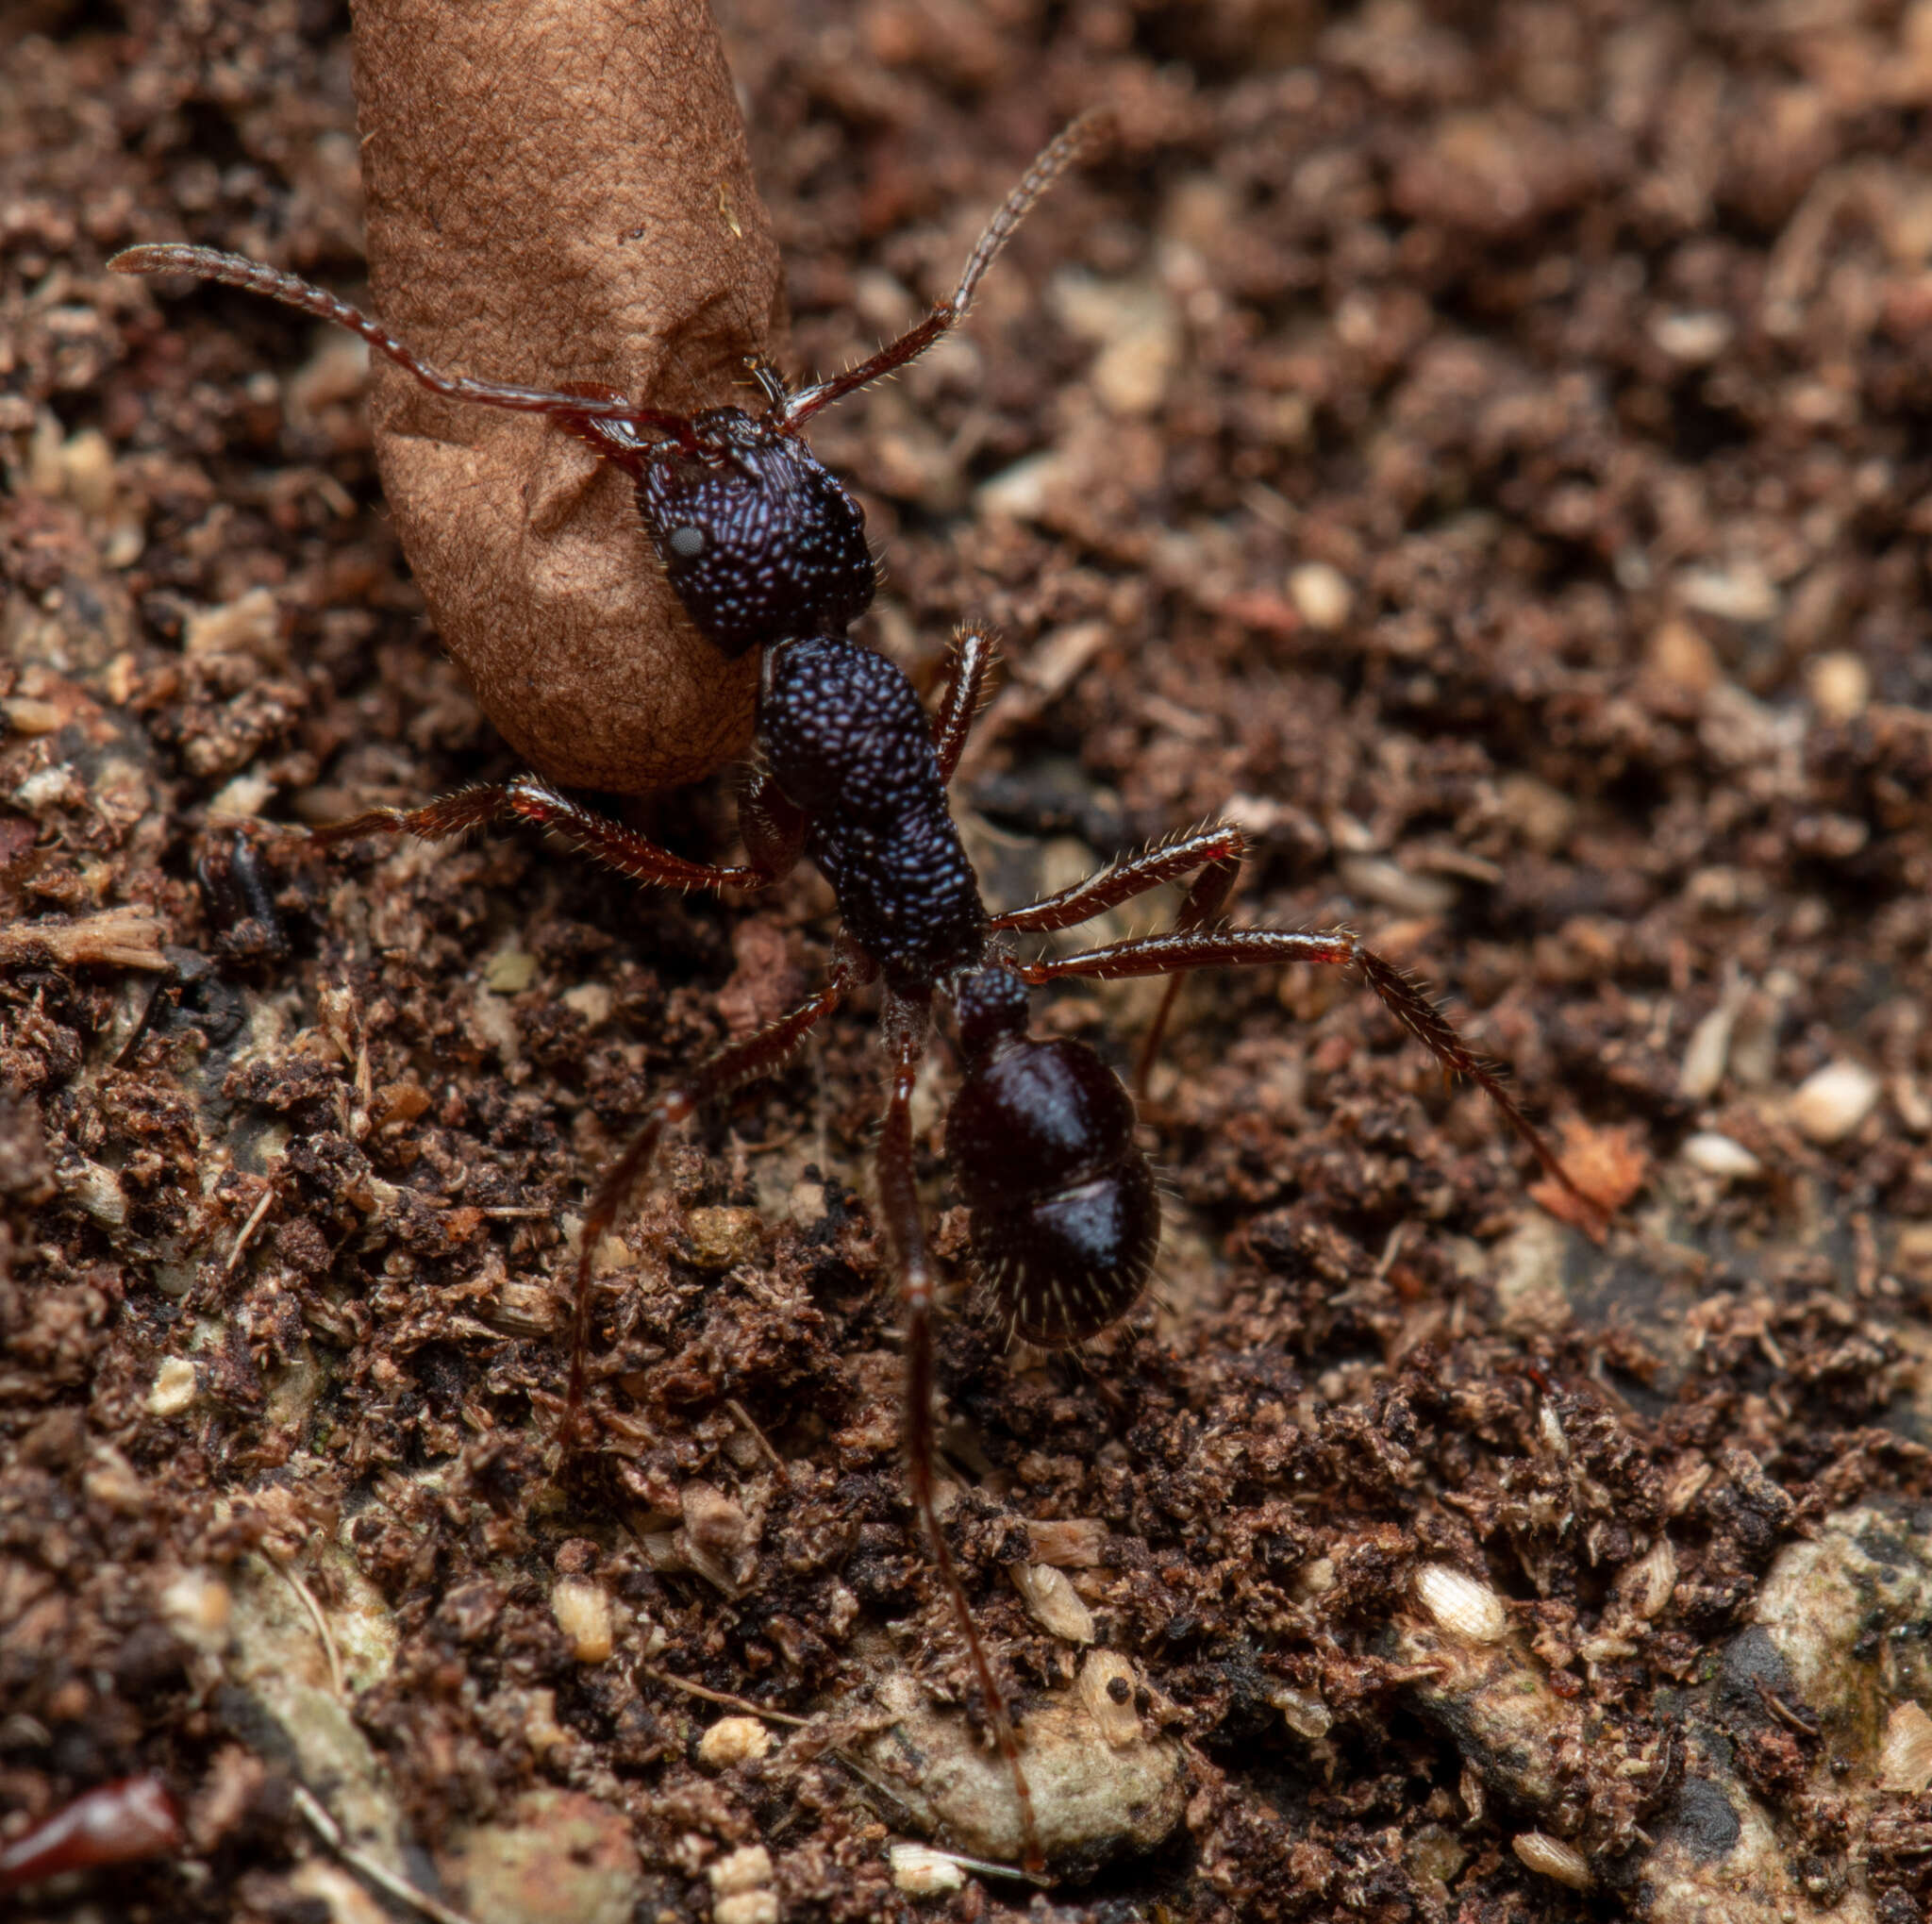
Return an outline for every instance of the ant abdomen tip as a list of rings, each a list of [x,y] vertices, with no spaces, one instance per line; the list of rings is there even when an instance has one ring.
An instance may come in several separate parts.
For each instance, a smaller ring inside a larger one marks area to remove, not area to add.
[[[1151,1275],[1159,1237],[1159,1201],[1154,1172],[1134,1142],[1135,1108],[1121,1082],[1086,1046],[1071,1039],[1017,1037],[968,1071],[949,1115],[946,1146],[969,1210],[973,1250],[998,1316],[1028,1341],[1061,1347],[1097,1333],[1127,1313]]]

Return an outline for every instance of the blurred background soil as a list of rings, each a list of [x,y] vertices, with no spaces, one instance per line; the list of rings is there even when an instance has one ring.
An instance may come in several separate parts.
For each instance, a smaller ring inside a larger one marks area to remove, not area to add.
[[[945,293],[983,219],[1059,123],[1109,103],[1120,140],[1030,220],[962,334],[887,390],[814,423],[813,446],[861,494],[887,572],[866,637],[928,678],[960,618],[995,624],[1009,665],[957,793],[992,900],[1058,885],[1131,844],[1222,813],[1255,838],[1238,912],[1291,928],[1344,922],[1437,984],[1620,1215],[1602,1250],[1538,1207],[1521,1146],[1349,983],[1258,970],[1190,984],[1147,1120],[1174,1196],[1158,1297],[1081,1358],[1008,1353],[972,1307],[937,1137],[950,1065],[924,1109],[935,1239],[960,1288],[941,1356],[957,1554],[1022,1709],[1072,1680],[1081,1658],[1007,1573],[1058,1565],[1186,1790],[1163,1842],[1036,1899],[998,1882],[915,1901],[926,1916],[1524,1917],[1677,1914],[1649,1854],[1695,1832],[1697,1782],[1770,1825],[1771,1854],[1812,1915],[1908,1924],[1932,1865],[1932,1802],[1787,1691],[1691,1700],[1749,1628],[1767,1567],[1856,1502],[1919,1542],[1932,1280],[1932,663],[1924,612],[1932,498],[1932,6],[1854,0],[1488,5],[734,0],[723,22],[789,273],[796,370],[841,365]],[[514,772],[425,624],[374,480],[358,345],[242,295],[158,293],[102,269],[118,246],[187,237],[359,291],[359,198],[344,8],[309,0],[11,4],[0,38],[0,1835],[107,1777],[158,1771],[188,1812],[187,1855],[34,1903],[94,1917],[353,1919],[374,1902],[301,1826],[291,1785],[372,1802],[364,1832],[478,1916],[521,1916],[464,1837],[537,1839],[533,1883],[575,1917],[858,1918],[911,1908],[882,1855],[908,1815],[847,1760],[894,1674],[940,1704],[974,1695],[903,1494],[895,1309],[864,1196],[879,1086],[866,1007],[842,1012],[811,1060],[693,1129],[602,1262],[606,1452],[554,1481],[561,1280],[583,1190],[670,1077],[815,981],[834,932],[825,890],[804,873],[756,903],[644,893],[522,836],[316,859],[262,833]],[[1558,1743],[1544,1782],[1484,1740],[1448,1660],[1417,1657],[1420,1570],[1486,1577]],[[1139,985],[1042,996],[1038,1018],[1126,1064],[1149,1002]],[[692,853],[729,847],[728,783],[662,803],[655,829]],[[665,1678],[821,1723],[701,1750],[721,1708]],[[307,1663],[341,1755],[320,1774],[277,1692]],[[1551,1876],[1538,1835],[1589,1866],[1590,1891]]]

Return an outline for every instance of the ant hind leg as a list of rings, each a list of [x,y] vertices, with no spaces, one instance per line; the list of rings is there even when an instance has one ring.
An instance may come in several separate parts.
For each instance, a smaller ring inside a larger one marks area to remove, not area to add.
[[[1186,930],[1132,939],[1072,956],[1011,964],[1024,980],[1036,985],[1066,977],[1116,979],[1205,967],[1271,965],[1301,961],[1355,969],[1409,1034],[1424,1045],[1452,1075],[1464,1075],[1481,1087],[1553,1179],[1583,1208],[1590,1223],[1601,1229],[1607,1220],[1603,1206],[1579,1189],[1546,1139],[1509,1094],[1497,1070],[1472,1047],[1425,994],[1403,970],[1362,945],[1348,930],[1315,932],[1219,928],[1201,931]]]

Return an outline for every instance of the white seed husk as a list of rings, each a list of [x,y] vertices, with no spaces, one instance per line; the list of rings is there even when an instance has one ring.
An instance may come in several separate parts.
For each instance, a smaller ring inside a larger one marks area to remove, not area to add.
[[[1467,1642],[1483,1645],[1498,1642],[1507,1633],[1508,1620],[1502,1598],[1487,1584],[1447,1564],[1424,1564],[1416,1572],[1412,1584],[1418,1600],[1441,1630]]]
[[[1791,1099],[1790,1115],[1795,1127],[1812,1142],[1825,1146],[1843,1140],[1865,1119],[1882,1093],[1879,1079],[1861,1063],[1840,1059],[1813,1073],[1799,1088]]]
[[[1570,1845],[1538,1831],[1529,1831],[1516,1835],[1512,1840],[1512,1849],[1526,1868],[1577,1890],[1589,1889],[1592,1880],[1590,1865],[1584,1856]]]
[[[1886,1789],[1917,1798],[1932,1785],[1932,1718],[1917,1702],[1907,1701],[1895,1705],[1888,1717],[1880,1752],[1880,1782]]]
[[[940,1895],[964,1887],[965,1870],[950,1854],[927,1846],[910,1843],[896,1843],[889,1848],[888,1855],[895,1887],[905,1895],[915,1897]]]
[[[1654,1620],[1668,1606],[1678,1578],[1680,1564],[1668,1536],[1659,1536],[1645,1553],[1625,1568],[1619,1580],[1619,1587],[1632,1611],[1646,1621]]]
[[[1730,1137],[1715,1131],[1700,1131],[1690,1136],[1684,1143],[1680,1152],[1685,1162],[1703,1174],[1726,1180],[1748,1180],[1763,1175],[1763,1163],[1752,1151]]]
[[[1116,1651],[1093,1648],[1084,1658],[1076,1684],[1077,1695],[1093,1718],[1106,1743],[1113,1749],[1123,1749],[1142,1742],[1142,1732],[1134,1698],[1139,1679],[1130,1661]],[[1117,1697],[1115,1693],[1124,1682],[1125,1691]]]
[[[1035,1620],[1055,1636],[1078,1645],[1091,1645],[1095,1637],[1093,1614],[1061,1570],[1049,1564],[1016,1564],[1008,1566],[1011,1579]]]

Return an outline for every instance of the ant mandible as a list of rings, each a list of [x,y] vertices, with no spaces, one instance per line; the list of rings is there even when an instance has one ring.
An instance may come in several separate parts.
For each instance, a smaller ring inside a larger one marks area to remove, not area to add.
[[[641,881],[688,889],[764,888],[808,858],[833,888],[842,929],[825,985],[791,1012],[724,1048],[655,1101],[636,1137],[596,1185],[585,1214],[575,1269],[565,1441],[583,1427],[593,1256],[651,1164],[665,1129],[791,1061],[813,1028],[862,985],[878,984],[890,1078],[875,1163],[879,1212],[904,1306],[909,1490],[1015,1790],[1030,1868],[1042,1865],[1039,1826],[1009,1714],[936,1511],[935,1276],[917,1191],[911,1097],[941,1003],[953,1008],[963,1074],[944,1130],[946,1153],[967,1206],[972,1256],[1009,1333],[1051,1348],[1076,1345],[1124,1317],[1148,1283],[1160,1234],[1157,1179],[1134,1138],[1137,1107],[1120,1079],[1085,1043],[1028,1033],[1028,988],[1062,979],[1176,976],[1200,967],[1311,962],[1353,969],[1445,1068],[1479,1082],[1557,1183],[1597,1215],[1492,1071],[1403,972],[1346,932],[1230,928],[1221,920],[1246,845],[1239,828],[1210,825],[1116,861],[1084,880],[1012,911],[989,912],[950,812],[947,792],[998,651],[989,633],[968,625],[956,639],[945,694],[930,718],[905,673],[846,632],[873,600],[876,577],[858,507],[799,437],[817,411],[908,363],[960,323],[985,272],[1034,202],[1095,142],[1099,118],[1085,117],[1042,151],[981,236],[952,296],[909,331],[846,373],[792,392],[768,366],[754,367],[767,408],[671,415],[600,388],[553,392],[489,382],[428,366],[374,320],[298,278],[240,258],[185,245],[141,245],[108,263],[122,273],[185,272],[251,290],[352,329],[438,395],[550,416],[632,478],[642,521],[688,614],[726,659],[762,646],[754,770],[740,799],[744,863],[714,866],[679,858],[530,776],[465,790],[416,810],[380,809],[314,833],[325,844],[380,830],[441,842],[508,815],[559,832],[585,853]],[[1022,959],[1012,938],[1064,929],[1192,876],[1172,929],[1056,958]],[[1164,1002],[1141,1054],[1144,1072],[1168,1012]]]

